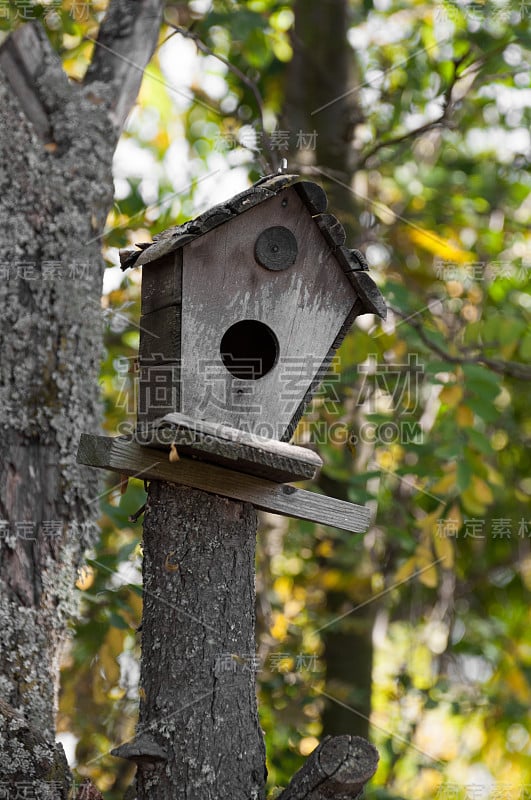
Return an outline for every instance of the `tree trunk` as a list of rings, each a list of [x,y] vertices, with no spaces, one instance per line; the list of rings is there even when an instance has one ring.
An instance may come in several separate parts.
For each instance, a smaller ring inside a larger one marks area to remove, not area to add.
[[[358,216],[362,205],[350,189],[357,158],[351,143],[354,126],[362,121],[362,114],[354,88],[356,84],[356,70],[355,55],[348,43],[347,32],[352,19],[348,0],[295,0],[295,24],[292,40],[294,55],[288,67],[284,119],[286,128],[293,131],[316,132],[315,150],[294,149],[291,154],[291,170],[315,170],[329,197],[329,210],[339,217],[347,232],[347,240],[355,247],[361,246]],[[323,634],[324,656],[327,667],[326,694],[339,699],[340,703],[328,702],[323,718],[324,734],[341,734],[354,733],[365,738],[368,734],[370,709],[372,659],[372,617],[364,624],[342,630],[331,628]],[[325,601],[326,609],[333,614],[342,607],[346,599],[330,591]],[[325,470],[320,479],[321,488],[334,497],[335,482],[328,480]]]
[[[257,520],[255,507],[192,489],[154,481],[150,485],[144,525],[144,599],[142,633],[141,703],[136,740],[119,748],[114,753],[138,762],[137,799],[142,800],[156,796],[158,800],[218,800],[225,797],[234,800],[263,799],[266,775],[264,742],[258,719],[255,686],[255,544]]]
[[[374,618],[373,610],[369,608],[362,619],[347,620],[339,630],[329,629],[323,635],[327,667],[326,693],[331,697],[336,698],[341,702],[329,701],[325,707],[322,719],[323,731],[329,735],[338,735],[351,734],[368,738],[371,707],[372,671],[373,661],[372,631]]]
[[[356,68],[354,55],[347,41],[347,35],[351,13],[348,0],[296,0],[294,7],[295,23],[292,35],[293,57],[287,69],[284,111],[284,125],[292,134],[293,149],[290,158],[290,169],[295,172],[300,168],[316,167],[333,176],[334,181],[320,175],[334,213],[340,213],[343,224],[350,227],[349,233],[358,233],[359,229],[355,216],[356,209],[349,188],[354,166],[354,153],[351,146],[353,127],[362,119],[356,95],[352,90],[355,85]],[[307,148],[296,136],[300,130],[309,136],[315,133],[315,140],[306,139]]]
[[[31,787],[32,796],[65,798],[71,781],[61,749],[54,744],[59,661],[67,635],[67,624],[75,613],[74,582],[86,548],[95,542],[98,489],[96,472],[76,465],[75,456],[81,430],[97,428],[99,415],[98,376],[102,345],[101,288],[103,267],[99,240],[113,196],[112,155],[127,112],[138,89],[143,69],[156,42],[161,19],[162,1],[136,0],[125,9],[123,2],[112,2],[102,27],[112,48],[113,13],[121,6],[120,47],[127,47],[140,69],[125,80],[120,77],[113,54],[96,47],[95,61],[101,72],[80,85],[70,84],[41,27],[27,24],[11,35],[0,51],[0,228],[2,239],[0,297],[2,305],[0,383],[0,581],[0,730],[0,783],[16,796],[21,783]],[[137,53],[134,40],[141,32],[141,46]]]

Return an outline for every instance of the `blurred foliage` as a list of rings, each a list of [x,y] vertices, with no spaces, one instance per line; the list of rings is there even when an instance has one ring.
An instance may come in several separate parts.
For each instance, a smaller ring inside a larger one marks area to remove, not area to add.
[[[320,739],[325,701],[356,709],[358,686],[338,685],[332,697],[326,687],[322,629],[354,630],[366,614],[373,620],[372,736],[382,758],[368,798],[466,798],[470,785],[486,787],[483,796],[516,797],[531,780],[530,708],[531,704],[531,539],[528,389],[531,336],[529,330],[530,198],[530,5],[526,3],[364,2],[351,3],[349,46],[358,74],[359,118],[352,129],[353,177],[349,185],[359,213],[360,242],[391,311],[387,322],[361,317],[340,350],[339,368],[297,429],[296,440],[315,444],[325,462],[319,488],[372,507],[376,522],[363,538],[302,522],[265,518],[258,544],[258,602],[261,718],[266,734],[271,789],[285,784]],[[103,241],[110,274],[103,300],[107,353],[100,375],[107,431],[116,433],[133,422],[140,277],[136,272],[116,278],[117,250],[191,217],[244,187],[266,170],[255,92],[233,71],[167,25],[116,155],[116,200]],[[132,773],[107,753],[134,730],[139,655],[136,631],[141,617],[140,526],[127,520],[144,503],[143,485],[132,480],[124,495],[110,483],[102,501],[101,540],[78,583],[83,607],[63,674],[60,730],[76,736],[79,773],[91,776],[111,800],[121,797]],[[264,98],[262,113],[267,132],[278,129],[292,47],[293,8],[287,0],[168,2],[167,22],[188,28],[250,79]],[[106,2],[32,4],[73,80],[83,77]],[[5,31],[22,22],[29,4],[13,2],[0,21]],[[334,611],[325,605],[334,594]]]

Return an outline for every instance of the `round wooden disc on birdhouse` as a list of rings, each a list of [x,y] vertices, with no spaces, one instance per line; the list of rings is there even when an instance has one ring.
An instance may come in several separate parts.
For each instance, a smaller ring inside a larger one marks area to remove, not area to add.
[[[294,264],[298,253],[297,241],[293,233],[288,229],[282,226],[273,226],[263,231],[256,240],[255,247],[255,256],[258,263],[262,266],[268,269],[278,271],[286,269]]]

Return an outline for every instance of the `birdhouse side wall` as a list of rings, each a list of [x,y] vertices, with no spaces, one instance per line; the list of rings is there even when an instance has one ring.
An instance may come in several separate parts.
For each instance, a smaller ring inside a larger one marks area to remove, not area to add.
[[[144,267],[142,278],[142,314],[140,322],[139,369],[137,404],[138,414],[138,423],[142,425],[152,422],[168,413],[181,410],[181,368],[182,280],[182,251],[178,250]]]

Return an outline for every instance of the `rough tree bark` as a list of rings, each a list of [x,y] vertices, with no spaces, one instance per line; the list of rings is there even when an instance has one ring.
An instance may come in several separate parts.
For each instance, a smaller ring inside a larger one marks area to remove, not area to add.
[[[352,22],[349,0],[295,0],[295,24],[292,40],[294,54],[287,71],[284,119],[283,127],[291,131],[316,132],[315,150],[293,149],[290,158],[290,168],[294,171],[318,168],[317,177],[322,180],[330,201],[330,207],[346,227],[348,239],[363,249],[358,218],[362,204],[349,189],[356,167],[356,154],[352,146],[353,127],[364,120],[354,88],[357,82],[355,57],[347,39],[347,31]],[[325,658],[327,666],[327,695],[344,697],[347,688],[353,711],[340,704],[327,702],[323,718],[324,734],[354,734],[367,737],[369,725],[372,663],[372,627],[373,615],[365,609],[363,619],[358,615],[346,629],[332,626],[324,632]],[[333,615],[345,611],[345,596],[329,591],[326,598],[326,609]],[[327,494],[345,499],[343,486],[331,480],[323,473],[320,479],[321,486]]]
[[[59,657],[66,638],[67,623],[75,612],[73,587],[85,548],[95,542],[98,484],[95,472],[75,465],[75,454],[81,430],[98,428],[98,375],[102,344],[100,304],[103,266],[99,240],[113,196],[111,160],[121,128],[138,91],[143,70],[158,39],[163,0],[112,0],[99,34],[105,46],[96,46],[91,70],[82,84],[70,84],[42,29],[35,23],[16,30],[0,50],[0,145],[1,319],[0,411],[0,667],[0,784],[14,797],[22,780],[36,796],[65,799],[71,781],[61,748],[54,744]],[[126,50],[135,67],[126,69],[117,52]]]
[[[366,784],[376,772],[379,756],[375,748],[364,739],[356,736],[343,735],[332,738],[327,736],[312,753],[305,764],[293,777],[288,787],[279,795],[278,800],[327,800],[331,798],[338,800],[354,800],[360,796]]]
[[[284,127],[292,133],[292,144],[296,144],[295,134],[299,131],[309,134],[316,132],[314,147],[292,149],[289,161],[302,168],[316,166],[333,176],[338,182],[320,176],[330,201],[330,206],[348,229],[349,241],[353,240],[352,235],[360,233],[352,195],[348,188],[355,166],[355,154],[351,145],[354,126],[363,120],[356,92],[352,90],[356,83],[356,63],[347,39],[348,28],[352,24],[350,3],[345,0],[296,0],[294,4],[295,22],[292,37],[293,57],[287,68],[284,109]]]
[[[157,482],[150,483],[144,526],[144,598],[142,631],[141,702],[136,738],[113,752],[137,763],[137,800],[219,800],[222,796],[236,800],[263,799],[266,775],[264,742],[258,719],[255,689],[254,570],[257,517],[254,507],[189,488]]]

